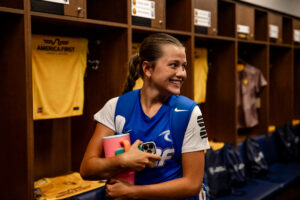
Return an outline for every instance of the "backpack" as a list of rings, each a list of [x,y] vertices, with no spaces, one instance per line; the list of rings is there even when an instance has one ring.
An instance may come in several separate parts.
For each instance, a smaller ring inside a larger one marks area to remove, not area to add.
[[[209,197],[213,199],[227,194],[231,194],[232,192],[231,184],[231,180],[229,172],[226,167],[223,154],[223,148],[219,150],[208,149],[205,155],[205,179],[207,183],[207,193]]]
[[[241,156],[238,150],[233,146],[229,144],[226,144],[223,149],[223,154],[226,167],[228,169],[231,179],[231,185],[234,187],[241,187],[245,185],[247,180],[245,169],[245,165],[241,158]]]
[[[269,167],[268,169],[268,165],[263,153],[259,145],[256,140],[252,139],[254,138],[247,137],[245,141],[244,142],[245,155],[246,161],[246,170],[250,177],[260,177],[267,174]]]
[[[291,124],[287,124],[283,127],[285,128],[277,127],[274,133],[276,144],[278,146],[277,150],[278,149],[277,153],[279,161],[283,162],[287,162],[292,161],[298,158],[300,153],[299,150],[299,136],[296,134],[294,129]]]

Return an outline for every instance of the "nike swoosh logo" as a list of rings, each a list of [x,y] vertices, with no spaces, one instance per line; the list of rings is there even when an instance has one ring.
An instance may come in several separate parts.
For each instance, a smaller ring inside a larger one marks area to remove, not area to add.
[[[177,108],[177,107],[173,110],[176,112],[184,112],[189,110],[183,110]]]

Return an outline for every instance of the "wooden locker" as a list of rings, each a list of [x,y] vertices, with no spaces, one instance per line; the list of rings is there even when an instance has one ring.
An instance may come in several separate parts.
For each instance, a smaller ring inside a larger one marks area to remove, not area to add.
[[[255,8],[244,5],[238,4],[236,6],[236,26],[237,34],[238,38],[248,40],[253,40],[254,38],[254,18],[255,20],[254,13],[254,9]]]
[[[152,0],[150,1],[155,3],[155,18],[153,19],[148,18],[144,17],[136,16],[132,15],[132,24],[135,25],[150,27],[156,28],[160,28],[164,29],[166,26],[166,13],[165,15],[166,1],[164,0]],[[135,13],[135,6],[134,6],[137,2],[139,0],[132,0],[130,6],[131,4],[131,13]]]
[[[268,25],[269,33],[268,31],[269,37],[269,41],[273,43],[276,43],[281,44],[282,42],[282,16],[271,12],[269,12],[268,15]],[[272,31],[272,25],[274,28],[274,26],[278,28],[278,38],[271,37],[270,34],[271,34],[270,32],[274,32],[274,30]]]
[[[195,16],[195,9],[201,9],[199,10],[209,11],[211,15],[210,16],[210,27],[200,26],[196,26],[195,24],[195,32],[197,33],[201,33],[211,35],[217,35],[218,30],[217,27],[217,0],[194,0],[193,16],[194,22],[197,20]]]

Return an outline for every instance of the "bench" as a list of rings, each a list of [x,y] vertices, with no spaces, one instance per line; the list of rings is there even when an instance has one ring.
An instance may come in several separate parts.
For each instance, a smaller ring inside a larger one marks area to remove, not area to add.
[[[243,199],[252,200],[269,199],[273,198],[281,192],[293,185],[299,186],[300,182],[300,161],[295,161],[287,163],[282,163],[278,161],[277,151],[281,149],[277,149],[274,133],[269,133],[269,139],[264,135],[259,136],[254,138],[260,146],[268,163],[269,167],[269,172],[265,176],[258,178],[249,178],[246,185],[240,188],[235,188],[234,191],[238,194],[243,193],[243,195],[237,195],[233,194],[220,197],[217,198],[217,200],[236,200]],[[243,143],[238,143],[238,149],[242,157],[243,161],[245,161],[245,155]],[[299,131],[300,127],[299,125],[295,128]],[[297,194],[299,196],[299,190]]]

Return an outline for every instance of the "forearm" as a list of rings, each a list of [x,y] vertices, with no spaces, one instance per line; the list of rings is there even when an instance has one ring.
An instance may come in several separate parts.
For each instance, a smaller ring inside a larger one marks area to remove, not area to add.
[[[131,194],[129,194],[129,197],[136,199],[159,200],[166,199],[181,199],[199,195],[199,193],[202,185],[202,181],[200,184],[196,184],[187,178],[183,177],[184,178],[180,178],[173,180],[157,184],[150,185],[132,186],[132,190],[130,190]]]
[[[82,164],[80,170],[81,176],[85,179],[99,180],[100,179],[108,179],[113,177],[117,174],[126,170],[126,169],[123,165],[118,155],[117,157],[105,158],[93,157],[89,158],[84,162]]]

